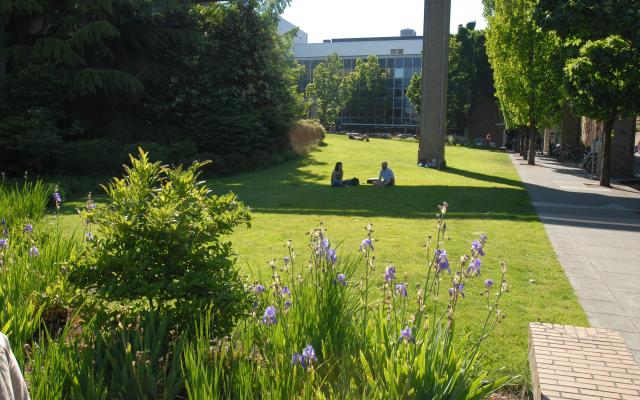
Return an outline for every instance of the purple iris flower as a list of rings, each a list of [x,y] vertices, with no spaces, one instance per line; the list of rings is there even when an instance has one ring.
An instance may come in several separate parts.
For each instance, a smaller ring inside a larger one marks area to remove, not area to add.
[[[62,201],[61,197],[59,192],[54,192],[52,196],[55,202],[57,203],[61,203]]]
[[[33,232],[33,226],[30,224],[26,224],[24,228],[24,232],[28,232],[29,233]]]
[[[87,232],[85,235],[86,239],[89,241],[93,241],[94,237],[92,233],[91,232]]]
[[[438,273],[446,270],[450,275],[451,273],[450,266],[447,253],[444,249],[436,249],[435,252],[435,261]]]
[[[285,265],[288,265],[289,264],[291,260],[290,257],[286,256],[283,259]]]
[[[390,282],[394,280],[395,278],[396,270],[394,266],[390,266],[385,269],[385,271],[384,278],[386,282]]]
[[[488,288],[491,288],[492,287],[494,283],[493,280],[489,279],[488,278],[485,282],[485,286]]]
[[[283,296],[287,295],[285,296],[290,296],[291,294],[290,289],[286,286],[285,286],[281,289],[281,293]]]
[[[327,262],[331,263],[332,264],[336,264],[337,262],[337,253],[335,249],[329,249],[328,253],[326,254]]]
[[[265,311],[265,312],[263,316],[263,323],[267,325],[277,324],[276,312],[276,308],[272,306],[268,306]]]
[[[404,297],[407,297],[408,293],[407,292],[407,285],[406,283],[402,283],[400,284],[396,284],[396,292],[400,295]]]
[[[467,274],[474,275],[480,275],[481,260],[479,258],[476,258],[472,259],[467,269]]]
[[[37,247],[36,246],[32,246],[29,250],[28,254],[29,254],[30,257],[36,257],[40,255],[40,253]]]
[[[286,300],[288,301],[285,301],[284,305],[284,309],[287,310],[291,307],[292,303],[290,300]]]
[[[338,274],[336,280],[337,278],[337,282],[341,284],[343,286],[347,286],[346,275],[344,274]]]
[[[309,345],[305,347],[302,353],[303,356],[306,362],[315,361],[317,361],[317,356],[316,358],[315,352],[312,346],[313,345]]]
[[[265,287],[263,285],[259,284],[257,284],[254,289],[256,293],[261,293],[265,292]]]
[[[304,368],[306,369],[306,366],[304,362],[304,358],[302,354],[296,353],[292,356],[292,365],[299,364]]]
[[[465,293],[463,292],[464,288],[464,285],[461,284],[456,287],[458,288],[450,288],[449,291],[450,296],[454,296],[456,294],[456,290],[463,298],[465,297]]]
[[[359,248],[361,252],[362,251],[366,251],[367,249],[374,250],[374,247],[371,239],[369,238],[367,238],[363,240]]]
[[[4,238],[2,239],[0,239],[0,250],[3,249],[7,249],[8,247],[8,240]]]
[[[292,357],[292,365],[299,364],[306,369],[308,364],[309,366],[313,362],[317,361],[317,356],[316,358],[315,352],[312,345],[308,345],[303,349],[302,354],[296,352]]]
[[[6,226],[6,222],[5,218],[2,218],[1,222],[0,220],[0,226]]]
[[[476,240],[472,242],[472,250],[476,252],[479,256],[484,256],[485,254],[483,250],[483,244],[480,242]]]
[[[405,341],[411,343],[415,343],[415,338],[412,333],[411,329],[407,326],[405,329],[401,330],[400,335],[399,341],[401,342]]]

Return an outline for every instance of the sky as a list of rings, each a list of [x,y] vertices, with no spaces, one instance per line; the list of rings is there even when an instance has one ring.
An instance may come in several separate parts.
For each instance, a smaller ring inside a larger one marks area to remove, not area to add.
[[[423,33],[423,18],[424,0],[293,0],[290,7],[285,10],[282,17],[309,34],[309,43],[321,42],[325,39],[340,38],[389,36],[398,36],[403,28],[414,28],[419,36]],[[451,31],[456,32],[458,24],[465,24],[471,21],[476,21],[478,29],[484,28],[486,24],[482,15],[482,0],[452,0],[451,21]]]

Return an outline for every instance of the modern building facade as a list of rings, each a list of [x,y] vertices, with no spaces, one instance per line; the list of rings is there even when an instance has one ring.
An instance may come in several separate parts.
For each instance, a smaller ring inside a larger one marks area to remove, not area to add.
[[[348,110],[343,111],[337,122],[336,128],[340,130],[351,130],[415,134],[419,117],[413,109],[406,96],[406,91],[411,79],[414,74],[420,74],[422,70],[421,52],[422,48],[422,36],[417,36],[413,29],[402,29],[400,36],[392,37],[350,38],[325,40],[321,43],[308,43],[306,39],[307,35],[301,31],[305,40],[295,40],[293,48],[294,57],[305,67],[305,73],[302,84],[302,90],[312,81],[313,70],[317,65],[325,60],[328,55],[335,53],[342,59],[345,73],[354,71],[357,59],[365,59],[370,55],[377,56],[380,66],[386,73],[386,88],[389,92],[388,105],[383,113],[373,118],[363,118],[356,115],[351,115]],[[287,24],[292,25],[282,19],[281,28]]]

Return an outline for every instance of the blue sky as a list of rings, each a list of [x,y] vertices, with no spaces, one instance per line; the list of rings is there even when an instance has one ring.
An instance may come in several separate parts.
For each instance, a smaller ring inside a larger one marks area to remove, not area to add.
[[[325,39],[351,37],[394,36],[399,35],[400,29],[409,28],[415,29],[421,36],[423,28],[423,14],[424,0],[293,0],[291,5],[283,14],[284,18],[309,34],[309,42],[320,42]],[[452,0],[451,31],[456,31],[457,25],[476,20],[478,28],[482,28],[486,25],[482,15],[482,0]]]

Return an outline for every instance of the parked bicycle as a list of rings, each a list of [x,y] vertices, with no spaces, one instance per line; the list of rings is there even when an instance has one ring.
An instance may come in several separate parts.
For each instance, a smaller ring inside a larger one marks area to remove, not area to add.
[[[587,151],[584,156],[581,162],[580,163],[580,167],[592,174],[595,174],[597,171],[597,154],[591,151]]]
[[[584,152],[581,146],[573,146],[569,145],[567,146],[561,146],[556,152],[556,158],[561,162],[568,162],[579,163],[584,157]]]

